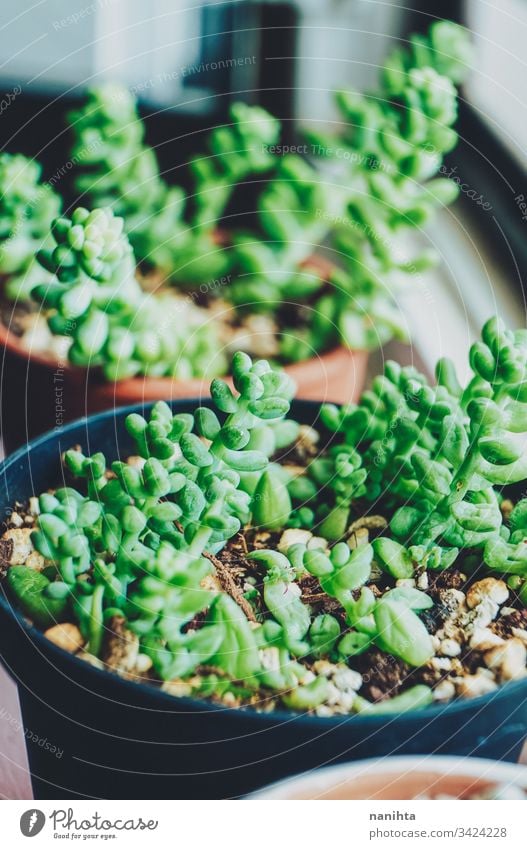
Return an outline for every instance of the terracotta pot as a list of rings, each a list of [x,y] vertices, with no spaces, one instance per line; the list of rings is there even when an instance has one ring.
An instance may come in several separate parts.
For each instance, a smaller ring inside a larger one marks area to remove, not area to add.
[[[419,797],[434,798],[445,796],[463,799],[490,792],[497,786],[511,788],[511,792],[521,790],[527,795],[527,766],[508,764],[481,758],[464,758],[433,756],[409,756],[366,760],[322,769],[277,783],[253,795],[253,799],[328,800],[410,800]]]
[[[75,368],[53,356],[30,352],[22,345],[20,338],[0,323],[0,349],[2,353],[0,383],[2,440],[7,453],[40,433],[56,428],[76,418],[106,409],[136,403],[167,399],[209,397],[209,381],[200,379],[152,378],[138,377],[112,383],[104,380],[99,370]],[[367,352],[350,350],[340,347],[327,353],[287,367],[286,371],[292,376],[298,387],[297,398],[345,403],[357,400],[364,387],[368,357]]]

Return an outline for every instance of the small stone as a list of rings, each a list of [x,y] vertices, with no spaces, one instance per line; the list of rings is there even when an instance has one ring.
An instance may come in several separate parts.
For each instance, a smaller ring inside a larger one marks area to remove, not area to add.
[[[21,528],[12,528],[5,532],[0,540],[0,561],[7,566],[13,566],[26,565],[30,568],[41,572],[45,567],[45,562],[44,557],[35,550],[31,539],[32,529],[28,527]]]
[[[277,547],[280,552],[285,553],[293,544],[301,544],[307,546],[313,535],[310,531],[302,529],[292,528],[287,528],[282,534],[278,543]]]
[[[84,647],[85,641],[78,627],[72,623],[61,623],[53,626],[44,632],[44,636],[60,648],[71,653],[75,653]]]
[[[137,657],[136,663],[134,671],[138,674],[143,674],[147,672],[152,668],[153,664],[152,659],[147,655],[143,653],[139,653]]]
[[[504,581],[490,577],[481,580],[472,585],[467,592],[467,604],[470,609],[474,608],[487,599],[489,599],[496,604],[500,605],[507,601],[509,594],[509,589]]]
[[[347,713],[351,712],[354,703],[356,698],[356,693],[352,691],[346,692],[341,691],[340,696],[339,707],[341,713]]]
[[[493,671],[485,667],[478,667],[476,671],[479,674],[489,679],[494,681],[495,679],[495,675]]]
[[[497,784],[487,789],[477,796],[478,799],[501,800],[505,801],[506,800],[525,801],[527,797],[523,789],[518,786],[508,783],[504,784]]]
[[[470,648],[482,651],[486,651],[504,643],[504,639],[487,628],[477,628],[474,632],[470,640]]]
[[[458,656],[461,652],[461,646],[455,640],[446,638],[442,641],[440,645],[440,650],[441,654],[447,657],[454,657]]]
[[[448,612],[450,617],[456,616],[465,606],[466,600],[465,594],[461,591],[454,588],[448,588],[439,590],[439,597],[441,604],[445,607]]]
[[[328,542],[326,538],[320,537],[316,537],[312,536],[307,545],[308,550],[314,550],[314,549],[326,551],[328,547]]]
[[[330,682],[328,686],[328,694],[325,701],[330,706],[340,704],[341,693],[334,684]]]
[[[491,599],[487,597],[480,602],[477,607],[473,608],[466,623],[467,634],[485,628],[498,616],[499,610],[499,605]]]
[[[203,577],[200,582],[200,586],[203,590],[221,592],[223,588],[219,579],[216,574],[208,574]]]
[[[408,578],[402,578],[404,579],[400,579],[396,580],[396,587],[408,587],[413,588],[416,586],[416,582],[414,579]]]
[[[140,470],[145,466],[146,459],[140,456],[136,455],[130,455],[126,460],[126,464],[136,469]]]
[[[334,711],[328,706],[323,704],[316,708],[315,712],[317,716],[322,717],[329,717],[334,715]]]
[[[37,571],[41,571],[45,568],[46,564],[44,559],[42,555],[34,549],[28,556],[25,563],[26,567]]]
[[[256,547],[261,546],[265,546],[269,541],[272,535],[267,531],[259,531],[255,534],[254,541]]]
[[[428,663],[430,666],[432,668],[439,671],[450,671],[452,667],[452,660],[448,657],[433,657]]]
[[[16,512],[13,512],[9,518],[9,522],[16,528],[19,528],[24,525],[24,520],[20,514]]]
[[[506,641],[502,646],[498,646],[485,653],[485,662],[490,670],[494,670],[498,673],[500,680],[504,681],[513,680],[525,676],[526,672],[527,656],[527,647],[522,641],[514,637]]]
[[[421,590],[426,590],[429,586],[429,582],[428,573],[424,572],[417,577],[416,584],[417,588]]]
[[[310,453],[316,453],[318,443],[320,439],[320,436],[317,430],[308,425],[302,424],[299,428],[299,432],[296,443],[299,446],[305,449]]]
[[[448,701],[452,699],[455,695],[455,686],[453,682],[447,679],[444,679],[435,686],[433,690],[433,698],[438,701]]]
[[[332,680],[337,688],[342,691],[358,691],[362,685],[363,681],[360,673],[347,667],[337,669],[339,670],[334,673]]]
[[[162,684],[161,689],[165,692],[177,697],[181,697],[190,695],[192,691],[192,687],[191,684],[180,679],[176,679],[171,681],[167,681]]]
[[[316,661],[313,665],[313,670],[318,674],[328,678],[332,676],[337,666],[324,659]]]
[[[457,679],[454,681],[458,695],[465,698],[474,698],[491,692],[497,689],[497,684],[482,674],[476,674]]]

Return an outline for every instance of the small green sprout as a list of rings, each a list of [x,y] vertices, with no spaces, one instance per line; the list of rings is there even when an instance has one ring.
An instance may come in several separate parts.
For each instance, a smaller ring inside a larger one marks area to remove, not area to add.
[[[44,275],[35,261],[35,255],[50,239],[49,233],[52,222],[60,212],[61,200],[49,184],[41,181],[41,169],[38,163],[23,156],[0,153],[0,275],[6,276],[5,293],[12,301],[29,300],[32,288],[43,279]]]
[[[36,256],[50,276],[48,280],[34,287],[31,295],[47,310],[48,324],[53,333],[67,337],[70,341],[68,356],[73,365],[87,367],[101,367],[108,380],[119,380],[142,374],[154,376],[165,375],[202,376],[214,356],[217,369],[222,370],[223,357],[216,358],[218,346],[214,328],[204,321],[199,312],[187,305],[183,312],[178,312],[178,304],[166,294],[159,295],[143,293],[135,274],[135,260],[129,240],[123,231],[123,220],[108,209],[99,208],[91,211],[79,206],[70,218],[61,217],[53,221],[52,232],[56,247],[40,250]]]

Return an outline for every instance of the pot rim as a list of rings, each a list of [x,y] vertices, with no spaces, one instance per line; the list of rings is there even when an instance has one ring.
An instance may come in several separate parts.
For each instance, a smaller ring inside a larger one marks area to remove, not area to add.
[[[299,721],[327,730],[350,721],[361,723],[367,728],[383,726],[402,719],[410,724],[428,716],[431,721],[442,715],[451,717],[468,709],[476,713],[497,698],[506,696],[513,698],[527,688],[527,676],[498,686],[496,690],[478,697],[467,699],[458,698],[444,704],[433,704],[423,709],[375,714],[351,714],[322,717],[284,709],[262,712],[243,708],[244,721],[262,725],[269,721],[284,722]],[[186,696],[174,696],[153,685],[127,679],[114,672],[91,665],[56,645],[45,637],[43,632],[27,620],[25,616],[12,605],[7,595],[4,583],[0,581],[0,609],[19,626],[28,638],[37,644],[44,655],[53,655],[60,661],[94,676],[102,682],[107,681],[109,676],[114,685],[119,685],[131,693],[139,691],[168,705],[175,702],[190,712],[224,712],[232,718],[240,715],[241,708],[234,708]],[[88,421],[101,422],[122,418],[132,412],[148,412],[156,402],[146,402],[117,407],[87,416],[80,417],[61,428],[60,439],[64,441],[70,431],[86,425]],[[52,430],[35,438],[5,458],[0,464],[0,478],[4,477],[9,468],[17,465],[22,459],[34,453],[57,434]],[[171,402],[179,407],[207,403],[211,399],[185,398]],[[298,405],[305,408],[320,408],[320,402],[302,399],[294,399]],[[10,668],[6,665],[9,675],[13,674]],[[523,701],[527,701],[527,693]]]
[[[26,348],[21,342],[19,337],[0,320],[0,347],[17,357],[31,363],[51,369],[56,369],[61,355],[46,354]],[[203,377],[196,377],[188,378],[165,376],[137,376],[116,381],[102,380],[102,385],[115,386],[123,386],[142,385],[145,381],[168,384],[181,383],[197,388],[201,384],[210,382],[211,378]],[[343,350],[351,355],[368,355],[368,350],[355,349],[343,343],[321,353],[316,353],[312,356],[298,362],[293,362],[282,366],[293,376],[310,367],[315,362],[326,361],[335,357]],[[89,374],[91,370],[94,374],[99,375],[101,370],[97,366],[93,368],[77,366],[61,362],[61,369],[66,373],[74,377]],[[223,379],[229,379],[230,374],[218,376]]]
[[[275,782],[251,794],[246,798],[254,800],[291,799],[291,793],[323,793],[342,782],[379,774],[390,776],[400,773],[436,773],[441,776],[455,775],[471,778],[488,778],[489,783],[496,785],[500,783],[515,784],[527,792],[527,765],[497,761],[486,758],[423,754],[376,757],[318,768]]]

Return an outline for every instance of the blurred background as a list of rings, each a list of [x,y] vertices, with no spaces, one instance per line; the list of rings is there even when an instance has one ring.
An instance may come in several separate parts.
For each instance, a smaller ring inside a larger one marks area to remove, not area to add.
[[[461,141],[447,161],[461,181],[461,196],[455,207],[442,212],[431,233],[425,233],[445,260],[439,272],[426,276],[420,297],[412,297],[408,307],[416,347],[426,367],[444,352],[446,338],[451,356],[462,364],[466,348],[482,322],[497,309],[511,325],[525,324],[522,276],[527,264],[525,232],[527,217],[524,206],[527,117],[524,96],[526,76],[523,45],[527,34],[527,1],[505,0],[495,6],[483,0],[439,0],[408,5],[396,0],[299,0],[295,2],[197,2],[193,0],[91,0],[4,0],[0,14],[0,82],[7,105],[0,116],[2,149],[21,152],[43,161],[45,178],[65,167],[68,145],[63,115],[91,84],[114,78],[127,84],[140,100],[148,131],[148,142],[154,146],[166,177],[176,179],[190,152],[200,148],[202,133],[223,118],[230,102],[239,99],[263,105],[284,121],[284,141],[293,141],[305,124],[337,122],[331,92],[343,87],[365,90],[373,86],[386,51],[410,32],[424,30],[436,16],[463,22],[472,30],[477,50],[477,65],[464,89],[458,125]]]

